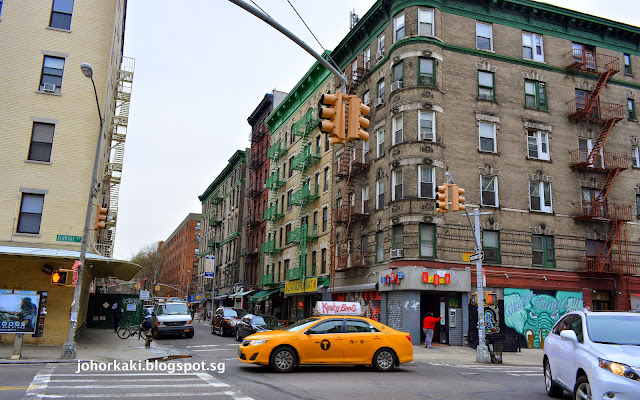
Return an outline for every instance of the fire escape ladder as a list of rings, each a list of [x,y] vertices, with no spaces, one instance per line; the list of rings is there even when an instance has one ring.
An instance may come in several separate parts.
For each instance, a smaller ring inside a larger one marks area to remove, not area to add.
[[[347,78],[347,84],[346,93],[355,95],[360,84],[363,80],[365,76],[369,73],[369,67],[370,60],[365,60],[364,55],[360,55],[350,64],[349,64],[345,70],[345,75]]]
[[[613,127],[621,119],[617,118],[611,118],[606,121],[598,137],[595,141],[592,149],[588,156],[586,161],[588,165],[593,165],[596,158],[600,155],[603,148],[606,140]]]
[[[605,214],[607,213],[606,204],[606,200],[610,190],[617,177],[621,170],[617,168],[609,171],[597,198],[595,200],[595,204],[591,211],[591,218],[595,218],[604,213]]]
[[[590,115],[593,108],[598,102],[599,96],[601,92],[605,85],[611,77],[615,72],[608,68],[605,72],[601,73],[594,89],[590,94],[584,112],[585,115]],[[601,115],[598,109],[597,111],[597,115]]]

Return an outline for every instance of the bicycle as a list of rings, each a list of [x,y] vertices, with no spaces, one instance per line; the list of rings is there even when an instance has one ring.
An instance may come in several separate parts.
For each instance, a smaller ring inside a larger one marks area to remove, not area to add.
[[[141,324],[137,326],[123,327],[119,328],[117,332],[118,337],[122,339],[126,339],[137,335],[139,339],[146,339],[147,333],[151,330],[151,325],[150,321],[146,320],[141,323]]]

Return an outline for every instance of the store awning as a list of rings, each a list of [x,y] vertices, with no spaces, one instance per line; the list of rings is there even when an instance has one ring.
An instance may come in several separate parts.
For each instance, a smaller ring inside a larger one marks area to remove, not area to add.
[[[223,295],[219,296],[215,296],[214,299],[214,300],[218,300],[225,299],[229,296],[227,295]]]
[[[249,301],[252,302],[260,302],[264,300],[274,293],[279,292],[280,289],[273,289],[271,290],[267,290],[259,292],[250,297]]]
[[[253,290],[249,290],[247,291],[241,292],[229,295],[229,298],[241,298],[250,293],[254,291]]]
[[[374,291],[378,291],[378,283],[366,283],[368,284],[363,284],[347,286],[343,286],[331,288],[327,290],[330,293],[344,293],[353,292]]]

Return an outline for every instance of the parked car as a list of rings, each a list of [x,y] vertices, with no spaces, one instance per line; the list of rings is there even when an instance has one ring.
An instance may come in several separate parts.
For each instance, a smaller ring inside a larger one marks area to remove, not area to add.
[[[192,322],[192,317],[186,303],[178,299],[167,299],[165,300],[159,300],[155,305],[151,317],[151,327],[153,338],[157,340],[161,334],[180,334],[187,338],[194,338],[194,328]]]
[[[562,397],[564,391],[572,393],[574,399],[615,399],[619,400],[638,399],[640,394],[640,313],[630,312],[594,312],[585,310],[570,312],[559,319],[545,339],[543,361],[545,388],[550,397]]]
[[[221,335],[234,335],[237,322],[246,314],[245,310],[239,308],[225,307],[219,307],[214,314],[211,323],[211,333]]]
[[[241,341],[245,337],[255,333],[260,332],[283,328],[285,326],[276,317],[268,315],[249,314],[245,314],[237,324],[236,323],[235,337],[237,341]]]

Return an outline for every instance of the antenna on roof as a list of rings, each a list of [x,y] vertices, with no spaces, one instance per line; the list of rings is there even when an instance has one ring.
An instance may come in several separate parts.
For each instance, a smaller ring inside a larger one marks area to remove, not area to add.
[[[356,13],[355,15],[355,9],[352,11],[350,11],[350,29],[353,29],[354,27],[358,22],[360,18],[359,17]]]

